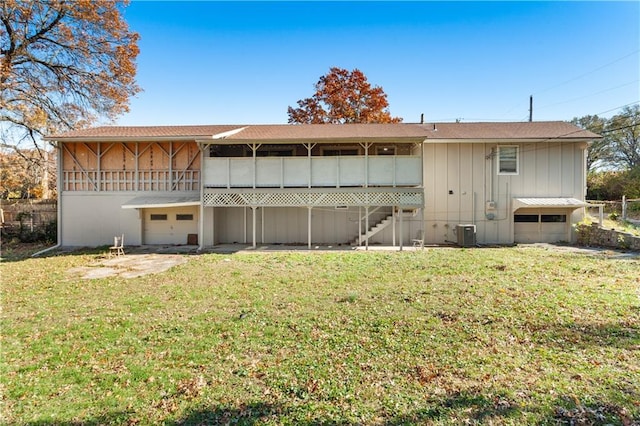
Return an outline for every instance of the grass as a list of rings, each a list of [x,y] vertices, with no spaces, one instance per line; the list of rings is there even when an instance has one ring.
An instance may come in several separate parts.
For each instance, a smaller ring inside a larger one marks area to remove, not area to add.
[[[617,219],[612,219],[606,216],[603,221],[602,227],[606,229],[613,229],[621,232],[625,232],[631,234],[635,236],[640,236],[640,225],[636,223],[627,220]],[[585,218],[584,223],[590,224],[598,222],[598,218],[592,215]]]
[[[99,255],[92,253],[10,261],[2,264],[2,358],[0,367],[3,423],[39,425],[52,424],[335,424],[583,424],[627,424],[640,418],[640,262],[529,248],[428,249],[421,252],[384,253],[370,252],[211,254],[190,257],[188,262],[163,273],[131,279],[120,278],[83,280],[68,274],[66,269],[93,264]]]

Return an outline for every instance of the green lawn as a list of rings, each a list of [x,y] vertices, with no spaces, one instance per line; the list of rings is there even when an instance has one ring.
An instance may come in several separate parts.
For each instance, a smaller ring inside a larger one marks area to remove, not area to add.
[[[80,254],[4,262],[0,266],[2,284],[1,423],[34,425],[125,424],[336,424],[571,424],[629,424],[640,419],[640,260],[598,257],[527,247],[523,248],[429,249],[419,252],[242,253],[227,255],[209,254],[189,257],[189,261],[164,273],[136,278],[83,280],[67,273],[68,269],[95,263],[100,254]]]

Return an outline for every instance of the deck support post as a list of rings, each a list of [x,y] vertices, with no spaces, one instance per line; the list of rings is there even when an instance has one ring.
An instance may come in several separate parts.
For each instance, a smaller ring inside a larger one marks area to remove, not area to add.
[[[399,211],[400,216],[399,221],[400,222],[399,227],[400,236],[399,243],[399,250],[402,251],[403,249],[403,215],[404,217],[402,206],[400,206]]]
[[[392,206],[392,246],[395,247],[396,245],[396,206]]]
[[[255,249],[257,247],[256,240],[256,208],[257,207],[253,206],[251,207],[252,211],[252,247]]]
[[[307,234],[308,242],[308,248],[310,251],[311,247],[311,231],[312,211],[312,207],[310,206],[308,206],[308,236]]]
[[[369,234],[368,236],[369,228],[369,206],[365,206],[365,242],[366,250],[368,250],[369,246]]]

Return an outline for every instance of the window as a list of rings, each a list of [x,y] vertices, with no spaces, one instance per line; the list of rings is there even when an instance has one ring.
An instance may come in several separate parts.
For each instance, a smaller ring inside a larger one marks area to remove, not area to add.
[[[167,219],[167,214],[151,214],[150,216],[150,220],[155,221],[166,221]]]
[[[325,156],[355,156],[359,155],[359,151],[358,148],[324,148],[322,151],[322,155]]]
[[[376,154],[379,155],[396,155],[396,147],[394,146],[377,146],[376,149]]]
[[[514,222],[519,223],[537,223],[538,221],[538,215],[536,214],[518,214],[514,215]]]
[[[289,145],[262,145],[256,152],[256,157],[289,157],[294,155],[294,148]],[[252,156],[253,154],[250,149],[246,152],[248,156]]]
[[[566,223],[566,215],[556,214],[549,214],[547,215],[541,215],[541,222],[546,223]]]
[[[498,174],[515,175],[519,173],[518,168],[518,146],[498,146]]]
[[[181,221],[192,221],[193,219],[193,214],[177,214],[176,216],[176,220]]]

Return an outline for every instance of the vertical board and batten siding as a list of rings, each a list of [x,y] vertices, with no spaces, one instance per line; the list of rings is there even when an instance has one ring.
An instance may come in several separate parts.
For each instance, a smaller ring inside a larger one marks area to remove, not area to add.
[[[256,239],[259,244],[297,244],[306,245],[308,240],[308,209],[292,207],[262,207],[256,209]],[[353,207],[346,209],[327,208],[313,208],[311,212],[311,238],[313,244],[338,244],[347,245],[356,239],[359,231],[358,214],[364,215],[364,210]],[[205,235],[205,245],[209,240],[216,244],[251,243],[253,235],[252,228],[252,208],[232,207],[204,209],[213,212],[211,216],[205,215],[205,220],[214,220],[213,236]],[[421,225],[420,216],[403,218],[404,245],[410,245]],[[393,230],[391,224],[387,228],[370,238],[370,244],[392,245],[393,241]],[[371,228],[392,213],[390,207],[372,213],[369,219],[369,224]],[[396,219],[396,244],[400,244],[399,219]],[[364,219],[362,225],[364,232]],[[264,240],[262,236],[264,228]]]
[[[425,198],[424,220],[425,242],[437,244],[456,241],[456,224],[476,224],[478,243],[512,243],[514,239],[512,201],[513,197],[568,197],[584,199],[584,144],[571,142],[540,142],[536,143],[505,143],[501,145],[515,145],[519,147],[519,173],[515,175],[498,175],[497,170],[497,160],[493,154],[499,143],[443,143],[426,144],[424,148],[424,176]],[[486,201],[495,201],[496,210],[486,210]],[[576,210],[569,220],[574,221],[579,220],[582,211]],[[494,213],[494,220],[487,219],[486,213]]]
[[[308,209],[291,207],[261,207],[256,209],[256,239],[258,243],[281,244],[306,244],[308,239]],[[357,237],[358,227],[358,210],[353,208],[342,210],[327,208],[313,208],[311,216],[312,223],[311,230],[313,243],[349,244],[350,239]],[[216,225],[214,235],[215,243],[251,243],[253,233],[252,229],[253,215],[251,208],[234,207],[215,208],[214,215]]]

